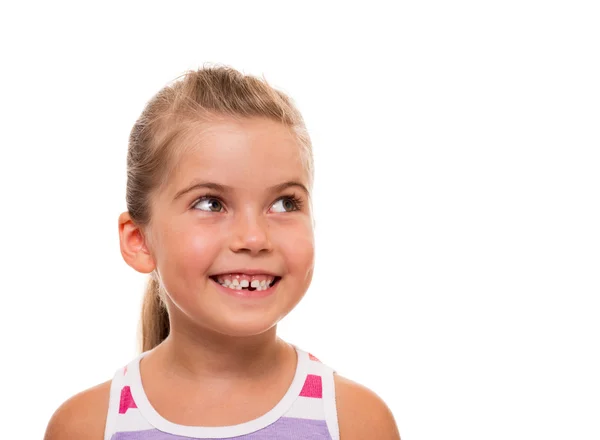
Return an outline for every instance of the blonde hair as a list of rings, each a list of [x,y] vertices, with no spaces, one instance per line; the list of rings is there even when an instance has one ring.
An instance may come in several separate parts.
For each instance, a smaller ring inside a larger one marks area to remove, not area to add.
[[[201,69],[188,71],[166,86],[150,99],[131,130],[128,146],[126,200],[127,209],[134,223],[142,227],[150,224],[151,195],[164,185],[176,165],[177,141],[199,123],[208,123],[216,117],[265,117],[283,124],[292,130],[300,145],[303,160],[308,172],[311,187],[313,179],[312,145],[303,118],[291,99],[287,95],[268,84],[266,79],[244,74],[228,66],[205,66]],[[139,347],[142,352],[157,347],[168,335],[170,329],[163,288],[154,270],[150,277],[143,298],[140,323]]]

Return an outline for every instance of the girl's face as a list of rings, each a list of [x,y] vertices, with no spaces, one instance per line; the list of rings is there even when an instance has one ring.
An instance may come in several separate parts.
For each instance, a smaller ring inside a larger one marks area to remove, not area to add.
[[[314,259],[314,241],[311,205],[308,192],[309,176],[302,159],[300,147],[290,130],[282,124],[263,118],[251,118],[241,120],[227,119],[205,126],[198,126],[183,143],[177,166],[163,190],[156,194],[153,202],[148,243],[158,274],[168,294],[169,309],[173,329],[201,327],[232,336],[246,336],[259,334],[271,328],[296,306],[307,290],[312,278]]]

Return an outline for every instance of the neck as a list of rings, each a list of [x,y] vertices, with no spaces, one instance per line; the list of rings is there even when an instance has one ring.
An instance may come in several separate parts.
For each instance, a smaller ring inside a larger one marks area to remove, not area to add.
[[[244,337],[234,337],[196,328],[192,331],[172,329],[169,336],[157,349],[157,356],[167,371],[178,376],[190,378],[254,378],[265,377],[274,372],[276,366],[290,360],[290,355],[295,357],[294,349],[276,336],[276,325],[263,334]]]

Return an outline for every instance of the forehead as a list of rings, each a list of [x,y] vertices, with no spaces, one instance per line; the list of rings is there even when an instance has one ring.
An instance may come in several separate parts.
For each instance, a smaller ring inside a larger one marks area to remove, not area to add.
[[[171,190],[175,190],[195,179],[199,179],[218,183],[236,188],[246,189],[268,187],[290,180],[298,180],[308,186],[308,173],[302,159],[302,151],[297,139],[290,128],[280,123],[264,118],[248,118],[236,120],[231,118],[211,122],[193,125],[178,143],[179,153],[176,158],[175,171],[169,179]]]

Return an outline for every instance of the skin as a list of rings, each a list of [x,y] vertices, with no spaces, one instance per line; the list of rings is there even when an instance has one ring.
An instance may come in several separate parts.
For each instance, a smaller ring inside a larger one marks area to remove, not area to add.
[[[141,273],[155,272],[166,290],[171,332],[167,339],[142,360],[140,367],[146,395],[162,417],[179,424],[205,426],[233,425],[257,418],[272,409],[287,391],[297,366],[295,349],[276,336],[276,325],[302,299],[312,279],[314,263],[314,233],[309,190],[310,178],[304,166],[297,141],[287,127],[267,118],[225,119],[194,129],[181,143],[176,169],[166,185],[152,195],[151,224],[144,227],[137,226],[126,211],[119,218],[119,231],[122,256],[130,266]],[[336,397],[341,438],[345,440],[368,438],[400,439],[393,417],[384,402],[370,390],[335,374]],[[71,398],[58,409],[50,421],[45,439],[103,439],[110,385],[108,381]],[[245,299],[222,293],[211,279],[211,275],[238,271],[243,268],[264,270],[282,277],[273,294],[261,299]],[[180,194],[194,182],[217,183],[227,189],[199,187]],[[292,182],[285,190],[277,186]]]

